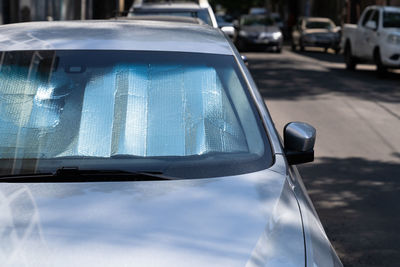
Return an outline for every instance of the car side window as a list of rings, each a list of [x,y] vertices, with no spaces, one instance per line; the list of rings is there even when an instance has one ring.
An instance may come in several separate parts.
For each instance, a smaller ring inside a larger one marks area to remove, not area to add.
[[[369,9],[371,10],[368,10],[363,18],[362,25],[364,27],[366,26],[367,22],[368,22],[370,17],[371,17],[371,15],[374,10],[373,9]]]
[[[370,20],[373,21],[375,21],[377,26],[378,28],[379,26],[379,16],[380,18],[379,14],[379,10],[376,10],[373,14]]]

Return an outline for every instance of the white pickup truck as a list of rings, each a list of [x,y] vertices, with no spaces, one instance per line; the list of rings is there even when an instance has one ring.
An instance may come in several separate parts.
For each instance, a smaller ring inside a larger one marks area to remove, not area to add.
[[[378,73],[386,72],[387,68],[400,68],[400,8],[396,7],[380,6],[370,6],[364,10],[357,25],[346,24],[343,29],[342,40],[342,46],[344,50],[345,61],[347,69],[354,70],[357,64],[367,62],[371,62],[376,64]]]

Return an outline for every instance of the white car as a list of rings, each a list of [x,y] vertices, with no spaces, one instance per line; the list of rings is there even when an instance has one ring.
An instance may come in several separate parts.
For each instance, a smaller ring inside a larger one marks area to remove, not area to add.
[[[396,7],[380,6],[369,6],[363,13],[357,25],[345,25],[343,31],[342,46],[344,49],[345,60],[347,69],[354,70],[357,64],[366,62],[367,63],[372,62],[376,64],[378,72],[384,72],[389,68],[400,68],[400,8]]]
[[[204,25],[142,21],[116,21],[37,22],[0,26],[0,267],[99,267],[132,266],[155,267],[238,267],[315,266],[338,267],[342,266],[322,227],[295,165],[313,161],[316,130],[306,123],[292,122],[285,127],[282,143],[255,83],[236,49],[220,30]]]
[[[160,15],[165,16],[182,16],[199,18],[208,24],[215,28],[218,28],[218,24],[214,13],[212,8],[208,2],[208,0],[188,1],[167,1],[169,2],[161,1],[135,0],[130,9],[128,15],[128,17],[149,15],[150,16]]]

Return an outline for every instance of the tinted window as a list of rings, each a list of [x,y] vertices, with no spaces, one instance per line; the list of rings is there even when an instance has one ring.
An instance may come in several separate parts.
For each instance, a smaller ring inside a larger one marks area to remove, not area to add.
[[[166,175],[188,178],[232,175],[260,170],[272,164],[270,147],[266,138],[261,122],[232,56],[185,53],[109,51],[29,51],[25,52],[5,52],[1,54],[2,62],[0,66],[0,169],[2,174],[9,173],[53,171],[58,168],[68,166],[79,166],[83,168],[137,170],[163,171]]]
[[[331,29],[333,28],[333,24],[329,22],[321,21],[307,21],[306,24],[306,28],[309,29]]]
[[[202,20],[206,23],[212,26],[212,22],[209,14],[207,9],[190,10],[180,9],[182,10],[172,9],[163,9],[159,8],[161,9],[138,9],[134,11],[133,16],[134,14],[143,15],[160,15],[177,16],[181,16],[198,18]]]
[[[400,28],[400,12],[384,12],[383,15],[383,27],[388,28]]]
[[[379,27],[379,12],[377,9],[373,14],[371,18],[371,21],[374,21],[376,23],[376,27]]]
[[[371,10],[368,10],[363,18],[362,25],[365,26],[371,16],[371,15],[374,10],[370,9]]]
[[[242,25],[247,26],[270,26],[274,25],[274,21],[272,18],[263,16],[247,16],[242,19]]]

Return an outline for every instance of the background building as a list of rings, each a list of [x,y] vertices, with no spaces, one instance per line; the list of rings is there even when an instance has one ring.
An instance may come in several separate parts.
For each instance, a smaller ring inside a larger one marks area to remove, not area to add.
[[[106,19],[115,16],[120,11],[128,10],[134,0],[0,0],[0,24],[28,21],[59,20],[97,19]]]

